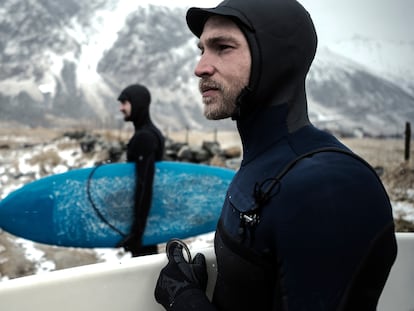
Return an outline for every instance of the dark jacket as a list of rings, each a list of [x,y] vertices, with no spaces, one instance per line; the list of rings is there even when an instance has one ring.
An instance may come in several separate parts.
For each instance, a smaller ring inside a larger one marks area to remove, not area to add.
[[[123,246],[135,256],[155,252],[156,247],[152,246],[148,249],[142,247],[141,242],[142,236],[144,232],[147,218],[152,202],[152,191],[155,167],[155,162],[162,160],[164,152],[164,138],[161,132],[153,123],[150,118],[149,107],[151,99],[149,91],[144,86],[138,85],[131,85],[124,89],[117,100],[122,101],[128,100],[131,104],[131,115],[129,121],[133,122],[135,131],[127,146],[127,161],[136,163],[136,178],[135,201],[134,220],[128,236],[118,246]]]
[[[396,256],[396,245],[391,205],[385,190],[372,168],[331,135],[317,129],[308,121],[305,79],[315,54],[318,39],[309,13],[295,0],[227,0],[214,9],[190,9],[187,15],[187,23],[195,35],[200,36],[206,19],[212,14],[224,15],[232,18],[246,35],[252,55],[252,66],[249,84],[239,97],[238,108],[234,115],[243,145],[243,162],[228,191],[216,233],[215,248],[218,265],[218,274],[213,300],[214,308],[222,310],[374,310]],[[193,296],[193,300],[199,304],[198,310],[211,310],[212,306],[202,297]],[[307,155],[322,148],[326,151]],[[294,166],[288,164],[302,157]]]

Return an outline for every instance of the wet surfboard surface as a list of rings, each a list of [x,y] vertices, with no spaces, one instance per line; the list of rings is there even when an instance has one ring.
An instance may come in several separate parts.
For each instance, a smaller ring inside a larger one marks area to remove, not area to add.
[[[131,163],[115,163],[89,168],[71,170],[65,173],[48,176],[27,184],[11,193],[0,202],[0,228],[14,235],[45,244],[74,247],[114,247],[129,231],[132,224],[135,182],[135,165]],[[205,165],[179,162],[157,162],[154,179],[152,204],[143,238],[143,244],[148,245],[162,243],[171,238],[185,238],[214,231],[219,217],[227,189],[235,173],[233,170]]]

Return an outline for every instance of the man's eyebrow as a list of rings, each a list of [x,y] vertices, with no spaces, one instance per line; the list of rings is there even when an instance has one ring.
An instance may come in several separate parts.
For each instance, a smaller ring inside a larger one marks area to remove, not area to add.
[[[197,46],[200,50],[201,49],[206,45],[210,46],[218,43],[227,42],[235,44],[238,44],[238,42],[234,37],[230,36],[226,36],[222,35],[224,36],[219,36],[213,37],[206,39],[204,44],[200,41],[198,41]]]

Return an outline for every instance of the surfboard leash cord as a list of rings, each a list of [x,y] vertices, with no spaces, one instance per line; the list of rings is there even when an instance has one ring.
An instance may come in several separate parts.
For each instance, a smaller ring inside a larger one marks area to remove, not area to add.
[[[192,261],[191,253],[187,245],[182,240],[175,238],[173,238],[168,241],[166,245],[166,254],[168,259],[170,260],[170,257],[173,256],[173,249],[178,246],[178,248],[179,246],[184,253],[184,250],[187,257],[186,260],[189,263],[193,262]]]
[[[92,198],[91,191],[91,181],[93,176],[96,171],[102,164],[99,164],[93,168],[89,174],[87,181],[87,195],[89,202],[90,202],[93,209],[101,221],[114,231],[116,232],[124,238],[128,236],[108,221],[98,208],[94,202]]]

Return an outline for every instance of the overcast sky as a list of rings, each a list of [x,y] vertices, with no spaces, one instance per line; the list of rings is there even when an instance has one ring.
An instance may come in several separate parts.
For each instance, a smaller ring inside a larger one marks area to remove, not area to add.
[[[351,37],[355,34],[366,36],[376,39],[380,39],[404,41],[414,41],[414,1],[412,0],[309,0],[299,0],[308,10],[312,16],[320,37],[326,40],[337,40]]]
[[[359,35],[382,40],[414,41],[414,0],[299,0],[311,14],[317,29],[319,40],[325,43],[351,38],[355,35]],[[191,7],[189,6],[208,7],[213,7],[222,1],[218,0],[140,0],[139,3],[151,3],[157,5]]]

